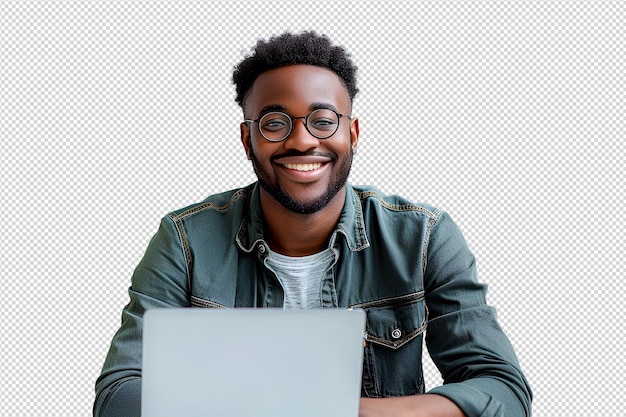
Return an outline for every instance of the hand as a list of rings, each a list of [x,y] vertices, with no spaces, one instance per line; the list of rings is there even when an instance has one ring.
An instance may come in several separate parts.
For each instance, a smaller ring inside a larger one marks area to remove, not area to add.
[[[359,417],[466,417],[462,410],[455,403],[443,396],[432,394],[419,395],[387,398],[361,398],[360,402]]]

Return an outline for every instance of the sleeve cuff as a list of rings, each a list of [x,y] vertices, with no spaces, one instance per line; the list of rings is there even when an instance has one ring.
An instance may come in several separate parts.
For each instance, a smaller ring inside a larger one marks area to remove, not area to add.
[[[490,395],[465,383],[451,383],[431,389],[428,394],[435,394],[443,396],[454,402],[465,414],[468,417],[504,417],[504,409],[503,404]]]

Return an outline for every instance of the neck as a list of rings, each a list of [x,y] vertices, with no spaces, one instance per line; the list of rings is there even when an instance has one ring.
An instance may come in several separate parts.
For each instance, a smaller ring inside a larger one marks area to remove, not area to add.
[[[300,214],[289,211],[261,188],[261,205],[264,215],[264,226],[265,238],[273,251],[289,256],[305,256],[317,253],[327,248],[328,241],[338,222],[345,200],[345,186],[326,207],[313,214]]]

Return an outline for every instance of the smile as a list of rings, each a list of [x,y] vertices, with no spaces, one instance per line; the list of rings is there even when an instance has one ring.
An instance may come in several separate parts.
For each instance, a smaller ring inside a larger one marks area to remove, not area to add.
[[[299,164],[290,163],[286,164],[283,164],[284,167],[288,169],[306,172],[306,171],[310,171],[315,170],[321,167],[323,163],[315,163]]]

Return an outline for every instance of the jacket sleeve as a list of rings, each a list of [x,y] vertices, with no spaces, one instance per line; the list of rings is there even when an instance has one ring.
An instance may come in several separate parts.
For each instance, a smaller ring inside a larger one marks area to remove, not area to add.
[[[123,310],[121,326],[113,338],[101,373],[96,382],[96,396],[93,409],[93,417],[125,416],[140,417],[141,389],[142,340],[142,318],[145,311],[150,308],[165,307],[178,307],[189,306],[186,264],[179,235],[173,222],[169,217],[164,217],[158,231],[149,244],[143,258],[133,273],[132,284],[129,290],[130,301]]]
[[[426,342],[429,353],[442,375],[444,384],[431,390],[430,393],[445,396],[457,404],[468,417],[492,417],[501,416],[514,417],[531,416],[532,392],[521,370],[511,343],[497,322],[495,309],[486,304],[486,286],[478,282],[475,261],[460,231],[447,214],[443,213],[431,230],[427,255],[425,274],[426,301],[429,312]]]

